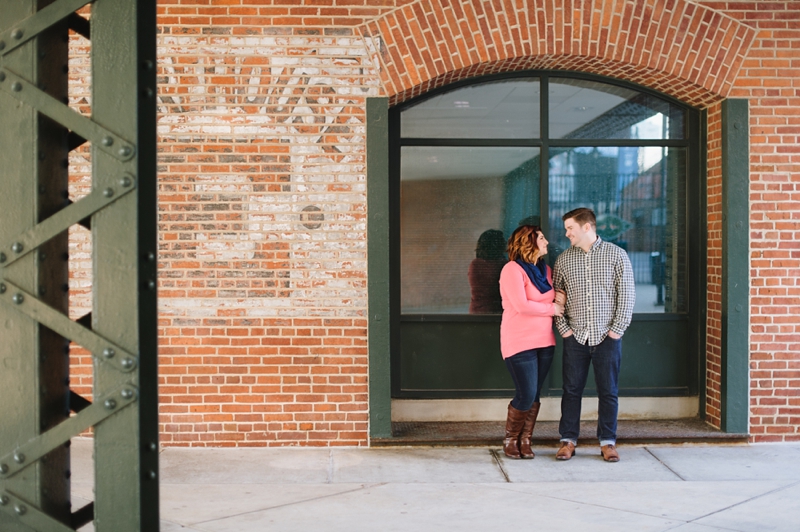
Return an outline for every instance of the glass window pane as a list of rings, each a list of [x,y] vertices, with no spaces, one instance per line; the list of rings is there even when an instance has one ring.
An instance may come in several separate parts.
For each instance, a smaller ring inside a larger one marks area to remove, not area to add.
[[[478,147],[403,147],[401,154],[401,308],[403,313],[478,313],[485,314],[500,313],[499,272],[506,261],[505,240],[523,219],[528,223],[539,223],[540,206],[539,189],[540,160],[538,148]]]
[[[622,87],[592,81],[553,77],[550,81],[549,96],[549,133],[551,138],[574,139],[684,139],[685,122],[684,110],[667,101],[651,95]]]
[[[686,150],[682,148],[650,147],[579,147],[581,148],[551,150],[549,165],[549,199],[550,239],[557,249],[554,255],[570,246],[564,234],[561,215],[579,206],[594,209],[598,220],[597,229],[600,236],[623,247],[628,253],[633,267],[636,286],[636,313],[686,312],[687,308],[686,288],[687,284],[685,205],[686,191]]]
[[[479,138],[504,139],[539,138],[540,107],[539,102],[540,85],[537,78],[526,78],[484,83],[462,88],[434,96],[404,110],[401,121],[401,136],[405,138],[449,138],[472,139]]]

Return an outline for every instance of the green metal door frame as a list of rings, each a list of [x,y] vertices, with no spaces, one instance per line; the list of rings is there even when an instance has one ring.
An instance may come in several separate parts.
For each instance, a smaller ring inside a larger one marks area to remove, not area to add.
[[[96,531],[158,531],[158,473],[156,281],[155,47],[156,11],[154,0],[0,0],[0,118],[6,126],[0,129],[0,165],[4,191],[0,203],[0,317],[6,328],[0,351],[0,378],[5,406],[0,415],[0,526],[3,531],[72,531],[93,520]],[[77,223],[92,229],[93,263],[92,312],[77,321],[69,318],[68,277],[68,229]],[[92,40],[92,117],[81,115],[67,106],[69,29]],[[69,439],[94,427],[95,501],[73,513],[70,508]],[[92,192],[72,203],[68,198],[68,153],[87,142],[91,144]],[[93,402],[69,389],[69,346],[72,341],[93,353]],[[89,20],[75,13],[91,3]]]

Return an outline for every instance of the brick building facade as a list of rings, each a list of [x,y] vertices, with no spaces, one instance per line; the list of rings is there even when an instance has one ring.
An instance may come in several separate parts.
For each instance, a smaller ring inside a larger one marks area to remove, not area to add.
[[[723,366],[723,204],[722,117],[725,98],[749,100],[749,250],[738,250],[749,257],[749,432],[751,441],[800,441],[800,244],[800,77],[800,3],[788,1],[588,0],[411,0],[159,0],[159,302],[161,434],[166,445],[368,445],[370,440],[370,363],[377,346],[370,339],[368,255],[369,175],[367,170],[368,98],[387,98],[390,107],[454,82],[494,73],[528,70],[584,72],[639,84],[702,110],[706,115],[707,299],[701,413],[710,425],[721,427],[726,374]],[[79,260],[90,239],[76,230],[71,243],[72,304],[88,308],[91,285]],[[88,358],[77,356],[72,372],[75,391],[90,391]],[[78,106],[86,97],[80,77],[72,81],[72,104]],[[81,188],[79,156],[71,161],[76,191]],[[82,43],[76,35],[72,62],[80,66]]]

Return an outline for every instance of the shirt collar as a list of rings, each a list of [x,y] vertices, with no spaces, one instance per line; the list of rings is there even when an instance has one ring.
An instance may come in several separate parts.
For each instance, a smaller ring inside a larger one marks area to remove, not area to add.
[[[577,246],[572,246],[576,249],[586,254],[593,251],[600,246],[600,245],[602,241],[601,237],[598,235],[596,240],[590,247],[589,251],[587,252],[586,252],[581,248]]]

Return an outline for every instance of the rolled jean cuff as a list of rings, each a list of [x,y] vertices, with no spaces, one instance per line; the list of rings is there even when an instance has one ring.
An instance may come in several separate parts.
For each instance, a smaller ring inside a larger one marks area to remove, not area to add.
[[[602,447],[608,445],[615,445],[617,441],[613,440],[602,440],[601,438],[600,442],[600,446]]]
[[[561,441],[559,442],[569,442],[573,444],[575,446],[577,446],[577,440],[567,438],[563,438],[559,440]]]

